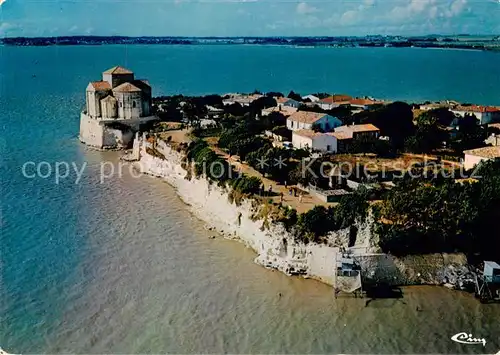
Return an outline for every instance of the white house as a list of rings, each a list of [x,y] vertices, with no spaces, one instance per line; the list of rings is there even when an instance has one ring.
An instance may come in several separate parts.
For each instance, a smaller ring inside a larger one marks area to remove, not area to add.
[[[309,99],[311,103],[312,102],[316,102],[320,100],[319,98],[313,95],[305,95],[307,96],[303,96],[302,99],[305,100]]]
[[[362,137],[367,137],[378,138],[380,135],[380,130],[375,125],[371,124],[360,124],[356,125],[350,125],[342,126],[335,128],[335,132],[344,132],[354,139],[358,139]]]
[[[246,95],[244,94],[233,94],[231,93],[229,94],[224,95],[223,100],[223,105],[231,105],[237,103],[238,103],[243,106],[249,106],[251,102],[252,102],[264,96],[263,95],[257,94]]]
[[[490,129],[495,129],[496,131],[491,133],[490,135],[485,141],[486,144],[496,146],[500,146],[500,133],[496,133],[499,132],[500,132],[500,123],[492,123],[494,124],[489,124],[488,127]]]
[[[298,109],[293,107],[285,106],[274,106],[276,107],[267,108],[262,110],[261,113],[262,116],[267,116],[272,113],[275,112],[280,113],[287,117],[293,114],[298,111]]]
[[[320,107],[325,110],[330,110],[334,108],[338,107],[342,105],[348,105],[351,103],[348,101],[352,100],[352,97],[347,95],[337,94],[336,94],[320,100],[317,102]]]
[[[492,160],[496,158],[500,158],[500,146],[494,146],[492,147],[486,147],[480,148],[464,151],[464,168],[467,170],[471,169],[478,164],[483,161]]]
[[[377,127],[372,124],[362,124],[358,125],[350,125],[337,127],[334,132],[329,133],[337,138],[337,152],[346,152],[354,140],[362,138],[375,138],[375,139],[380,137],[380,131]]]
[[[284,97],[281,97],[276,99],[278,108],[279,107],[291,107],[296,108],[298,109],[300,107],[301,103],[293,99]]]
[[[382,104],[382,102],[369,99],[361,99],[357,98],[359,99],[353,99],[349,101],[351,107],[354,108],[358,108],[363,110],[367,110],[376,105],[378,105]]]
[[[331,152],[333,153],[337,151],[337,141],[335,137],[327,133],[323,133],[315,132],[311,130],[297,130],[292,132],[292,144],[294,148],[301,149],[309,149],[315,151]]]
[[[287,118],[287,128],[291,130],[299,130],[303,129],[310,130],[314,124],[318,125],[325,131],[330,131],[337,127],[342,126],[342,121],[336,117],[323,113],[319,113],[304,111],[298,111]]]
[[[482,106],[472,105],[470,106],[459,106],[451,110],[454,114],[464,117],[466,114],[473,115],[479,120],[479,125],[487,124],[495,122],[500,122],[500,108],[489,106]]]

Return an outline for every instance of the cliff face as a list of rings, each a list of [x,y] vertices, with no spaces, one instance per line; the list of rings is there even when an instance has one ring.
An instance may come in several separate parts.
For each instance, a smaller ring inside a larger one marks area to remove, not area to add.
[[[145,149],[151,146],[143,139],[135,139],[132,156],[140,159],[136,164],[140,171],[163,179],[176,189],[179,196],[190,208],[195,215],[227,238],[239,240],[258,253],[255,262],[267,267],[276,269],[288,274],[298,274],[319,280],[330,285],[335,285],[337,265],[337,258],[341,257],[340,248],[349,249],[361,265],[364,281],[380,281],[395,285],[428,284],[442,284],[447,282],[444,277],[450,265],[461,268],[466,263],[465,259],[458,257],[452,258],[441,255],[399,259],[389,255],[378,253],[376,238],[372,232],[373,219],[369,217],[364,223],[358,223],[355,227],[356,241],[353,247],[347,248],[352,231],[348,229],[329,234],[327,244],[303,243],[296,242],[292,235],[286,231],[282,225],[269,223],[268,228],[264,228],[264,221],[255,219],[255,207],[250,200],[243,200],[239,206],[229,201],[229,191],[209,182],[203,178],[188,177],[188,173],[182,166],[184,156],[163,142],[159,142],[155,148],[165,159],[158,158],[147,153]]]

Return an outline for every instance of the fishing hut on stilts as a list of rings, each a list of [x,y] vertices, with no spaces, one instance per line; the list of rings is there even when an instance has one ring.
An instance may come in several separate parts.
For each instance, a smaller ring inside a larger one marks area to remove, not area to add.
[[[355,296],[353,297],[363,297],[364,295],[362,284],[361,272],[361,268],[352,255],[348,253],[338,253],[336,265],[337,265],[334,288],[335,299],[340,294],[350,294]]]
[[[480,270],[476,273],[475,282],[475,295],[482,303],[495,302],[500,302],[500,266],[498,263],[491,261],[484,261],[484,266],[482,271]]]

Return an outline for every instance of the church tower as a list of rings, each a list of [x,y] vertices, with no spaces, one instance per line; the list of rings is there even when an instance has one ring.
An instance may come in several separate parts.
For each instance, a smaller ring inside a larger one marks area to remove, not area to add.
[[[134,82],[134,73],[127,69],[120,66],[116,66],[104,72],[103,73],[103,80],[109,83],[112,89],[124,83],[130,82]]]

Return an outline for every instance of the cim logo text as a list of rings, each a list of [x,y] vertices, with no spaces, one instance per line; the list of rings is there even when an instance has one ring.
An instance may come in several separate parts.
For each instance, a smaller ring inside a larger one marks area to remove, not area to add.
[[[486,344],[486,340],[483,338],[476,338],[472,337],[472,334],[469,334],[465,332],[460,332],[462,333],[458,333],[451,337],[451,341],[452,340],[458,343],[473,345],[482,344],[484,348]]]

